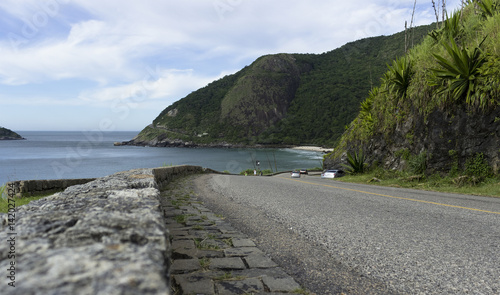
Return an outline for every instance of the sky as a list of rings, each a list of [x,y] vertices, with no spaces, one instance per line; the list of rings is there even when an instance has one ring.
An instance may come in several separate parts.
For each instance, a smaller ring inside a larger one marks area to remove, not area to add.
[[[238,71],[263,55],[279,53],[324,53],[356,40],[368,37],[393,34],[404,30],[405,21],[411,22],[414,0],[360,0],[354,1],[320,0],[113,0],[1,0],[0,8],[0,125],[15,131],[139,131],[152,122],[165,107],[213,81]],[[431,0],[417,1],[414,25],[428,24],[436,20]],[[447,8],[450,12],[459,8],[460,0],[447,0]]]

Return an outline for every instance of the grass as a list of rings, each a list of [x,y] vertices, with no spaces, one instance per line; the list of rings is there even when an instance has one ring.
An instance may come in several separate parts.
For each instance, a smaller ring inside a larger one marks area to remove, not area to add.
[[[15,199],[15,208],[27,204],[32,201],[40,199],[47,196],[51,195],[53,194],[48,194],[50,195],[40,195],[32,197],[16,198]],[[9,204],[8,199],[0,198],[0,213],[7,213],[9,208]],[[11,202],[11,209],[12,207],[12,200]]]
[[[14,198],[14,202],[10,201],[10,207],[11,209],[14,204],[16,208],[20,206],[25,205],[33,201],[55,194],[55,192],[50,192],[52,193],[41,194],[39,195],[20,198]],[[0,187],[0,213],[7,213],[9,209],[9,201],[7,197],[8,197],[6,191],[6,186],[5,184],[1,186]]]
[[[210,266],[211,260],[210,258],[204,257],[198,259],[201,267],[203,270],[208,271]]]
[[[203,240],[199,238],[195,238],[194,241],[197,249],[204,250],[219,250],[221,249],[219,246],[208,243],[207,240],[214,240],[214,238],[209,236],[206,237],[208,238],[203,239]]]
[[[336,178],[337,181],[347,182],[369,184],[382,186],[406,188],[417,189],[432,191],[453,193],[474,195],[496,197],[500,197],[500,177],[493,177],[487,178],[477,185],[458,185],[457,181],[459,177],[446,176],[442,177],[436,174],[428,176],[418,175],[412,175],[406,172],[394,171],[385,171],[378,170],[356,175],[347,175],[341,178]]]

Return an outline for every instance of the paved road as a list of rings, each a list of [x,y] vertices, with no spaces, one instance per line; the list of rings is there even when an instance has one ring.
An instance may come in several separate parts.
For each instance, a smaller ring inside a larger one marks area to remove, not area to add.
[[[209,208],[226,216],[231,223],[254,238],[262,248],[300,283],[317,294],[439,294],[500,294],[500,198],[478,197],[343,183],[311,176],[293,180],[287,175],[271,177],[248,177],[217,175],[200,177],[196,182],[203,200]]]

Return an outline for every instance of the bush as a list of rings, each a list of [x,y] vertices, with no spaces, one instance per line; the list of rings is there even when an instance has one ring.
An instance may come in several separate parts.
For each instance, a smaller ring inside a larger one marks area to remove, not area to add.
[[[365,162],[365,157],[361,150],[359,153],[355,152],[353,153],[355,154],[348,153],[347,156],[347,161],[349,166],[345,166],[346,169],[349,173],[354,174],[361,174],[365,172],[366,163]]]
[[[424,151],[419,154],[420,155],[412,156],[411,156],[408,162],[410,172],[416,174],[424,174],[427,168],[427,153],[428,152]]]
[[[474,177],[478,177],[482,179],[489,177],[492,175],[492,170],[485,158],[483,153],[476,153],[474,157],[467,159],[465,165],[465,174],[468,176]]]

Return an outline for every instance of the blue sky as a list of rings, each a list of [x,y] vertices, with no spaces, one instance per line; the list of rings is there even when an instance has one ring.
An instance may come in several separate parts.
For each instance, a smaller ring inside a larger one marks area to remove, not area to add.
[[[410,22],[414,0],[367,1],[303,0],[69,0],[1,0],[0,5],[0,125],[16,131],[31,130],[125,130],[138,131],[147,125],[166,107],[190,93],[223,76],[234,73],[263,55],[277,53],[323,53],[339,47],[346,43],[367,37],[392,34],[403,30],[405,21]],[[431,0],[418,2],[415,17],[416,26],[436,21]],[[448,12],[458,9],[460,0],[447,1]]]

